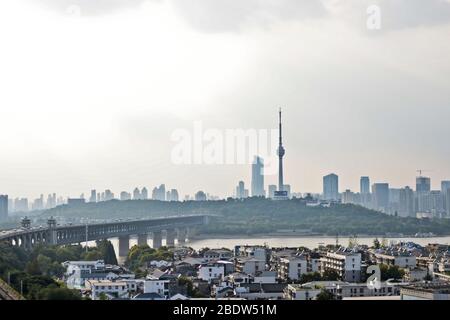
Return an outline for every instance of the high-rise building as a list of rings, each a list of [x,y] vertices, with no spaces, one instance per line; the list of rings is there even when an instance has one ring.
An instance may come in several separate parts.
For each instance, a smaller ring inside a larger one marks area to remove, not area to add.
[[[416,192],[420,193],[421,192],[430,192],[431,190],[431,179],[428,177],[418,176],[420,177],[416,177]]]
[[[144,187],[141,192],[141,199],[144,200],[148,200],[148,191],[146,187]]]
[[[323,198],[326,200],[331,200],[335,201],[339,200],[339,180],[337,175],[333,173],[323,177]]]
[[[201,191],[198,191],[195,195],[195,201],[205,201],[207,200],[207,196],[206,196],[205,192]]]
[[[93,189],[92,191],[91,189],[91,194],[89,200],[89,202],[93,203],[97,202],[97,194],[95,189]]]
[[[444,196],[449,188],[450,190],[450,181],[441,181],[441,191],[443,195],[444,193]]]
[[[152,198],[153,200],[164,201],[166,200],[166,191],[165,184],[161,184],[159,187],[155,187],[152,192]]]
[[[387,183],[375,183],[372,187],[372,200],[374,209],[387,213],[389,212],[389,184]]]
[[[238,186],[236,188],[236,193],[235,195],[237,199],[242,199],[247,198],[249,193],[247,188],[246,190],[245,187],[245,183],[243,181],[239,181]]]
[[[370,178],[366,176],[364,176],[360,178],[360,193],[363,194],[370,194]]]
[[[256,156],[252,165],[252,183],[251,188],[252,196],[255,197],[260,197],[265,196],[264,185],[264,163],[262,158],[258,156]]]
[[[0,221],[3,221],[7,219],[8,217],[8,195],[0,195]]]
[[[110,192],[112,191],[108,189],[106,191],[105,189],[104,197],[104,201],[109,201],[114,199],[114,193]]]
[[[133,200],[141,200],[141,195],[140,190],[136,187],[133,192]]]
[[[275,197],[275,193],[277,190],[277,186],[275,185],[269,185],[268,188],[268,197],[273,199]]]
[[[179,200],[179,195],[177,190],[175,189],[173,189],[167,192],[167,199],[165,200],[170,201],[178,202]]]
[[[34,200],[33,204],[32,205],[32,210],[43,210],[44,208],[44,196],[41,194],[39,198]]]
[[[450,218],[450,188],[446,190],[445,196],[445,200],[446,208],[447,218]]]
[[[26,198],[20,198],[22,199],[16,198],[14,201],[14,208],[15,212],[27,212],[29,209],[28,199]]]
[[[120,194],[120,200],[123,201],[131,200],[131,193],[124,191],[123,190]]]
[[[399,210],[398,212],[399,216],[404,217],[416,217],[414,203],[414,192],[411,188],[407,186],[407,187],[400,189],[399,200]]]

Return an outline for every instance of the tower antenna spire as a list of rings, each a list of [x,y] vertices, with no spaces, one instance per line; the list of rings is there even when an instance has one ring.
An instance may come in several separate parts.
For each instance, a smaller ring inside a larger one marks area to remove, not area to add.
[[[285,154],[285,150],[282,143],[282,111],[280,107],[279,110],[279,145],[278,149],[279,165],[279,173],[278,190],[280,191],[284,191],[283,172],[283,158]]]

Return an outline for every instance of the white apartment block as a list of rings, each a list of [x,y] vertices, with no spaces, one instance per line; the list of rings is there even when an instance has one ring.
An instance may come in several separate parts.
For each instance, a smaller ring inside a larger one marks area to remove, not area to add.
[[[88,286],[91,290],[91,296],[92,300],[99,300],[102,294],[106,295],[108,299],[117,298],[129,298],[129,292],[127,283],[122,281],[117,281],[119,282],[104,280],[105,281],[92,280],[88,282]]]
[[[162,297],[168,297],[169,295],[169,286],[170,280],[149,279],[145,279],[143,287],[144,287],[143,294],[150,293],[155,293],[161,296]]]
[[[286,257],[280,258],[278,269],[278,275],[280,279],[287,280],[299,280],[302,275],[308,272],[308,262],[305,256],[293,256],[291,257]]]
[[[225,268],[224,264],[216,263],[210,263],[208,264],[200,265],[198,273],[198,278],[205,281],[210,282],[214,280],[219,280],[223,278],[225,274]]]
[[[242,257],[238,257],[236,260],[236,271],[241,273],[245,273],[254,276],[259,272],[261,271],[265,271],[266,267],[266,262],[265,260],[261,260],[254,258]]]
[[[417,267],[416,257],[408,254],[391,254],[375,253],[374,255],[377,264],[384,264],[392,266],[397,266],[400,268],[409,269],[413,269]]]
[[[323,272],[327,270],[334,270],[339,274],[343,281],[352,282],[359,282],[361,278],[361,254],[357,252],[340,250],[335,252],[327,252],[326,256],[321,258],[321,271]]]

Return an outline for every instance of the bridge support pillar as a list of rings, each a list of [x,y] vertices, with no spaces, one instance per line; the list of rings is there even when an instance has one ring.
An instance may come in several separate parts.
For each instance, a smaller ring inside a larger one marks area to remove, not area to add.
[[[146,234],[138,234],[137,242],[138,246],[142,246],[147,245],[147,239],[148,235]]]
[[[129,241],[130,237],[128,236],[122,236],[120,237],[119,238],[119,257],[125,257],[128,255],[129,249]]]
[[[162,245],[162,232],[160,231],[157,231],[153,232],[153,248],[156,249],[160,248]]]
[[[169,229],[167,230],[166,231],[166,246],[172,246],[172,248],[175,244],[176,232],[177,231],[173,229]]]
[[[178,241],[178,245],[183,246],[186,242],[187,233],[187,229],[185,228],[181,228],[179,229],[178,230],[178,235],[177,237]]]

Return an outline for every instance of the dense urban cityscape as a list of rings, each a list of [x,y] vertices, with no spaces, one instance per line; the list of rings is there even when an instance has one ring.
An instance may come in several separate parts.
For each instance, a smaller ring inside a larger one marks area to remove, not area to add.
[[[450,76],[450,0],[113,0],[25,0],[0,2],[0,308],[0,317],[15,320],[27,312],[52,319],[64,317],[186,319],[263,319],[379,317],[408,318],[420,316],[422,320],[448,312],[450,297]]]

